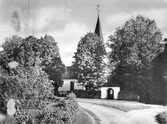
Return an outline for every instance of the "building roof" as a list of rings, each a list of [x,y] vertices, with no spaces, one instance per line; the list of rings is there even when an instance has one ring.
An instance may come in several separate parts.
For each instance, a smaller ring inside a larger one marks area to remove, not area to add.
[[[71,66],[67,66],[66,69],[65,73],[63,74],[62,75],[62,79],[72,79],[74,78],[70,75],[69,71],[73,70],[72,69],[72,67]]]
[[[120,85],[118,83],[108,82],[104,84],[100,87],[120,87]]]
[[[100,21],[99,14],[97,20],[97,21],[95,29],[95,34],[96,34],[101,38],[102,42],[104,42],[103,39],[102,30]]]

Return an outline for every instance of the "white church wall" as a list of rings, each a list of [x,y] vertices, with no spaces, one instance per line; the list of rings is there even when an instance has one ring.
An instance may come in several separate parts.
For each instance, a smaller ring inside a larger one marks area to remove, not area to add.
[[[72,79],[64,79],[64,83],[62,87],[59,87],[58,91],[70,91],[70,82],[73,81],[74,81],[74,89],[80,89],[84,90],[84,87],[79,85],[80,84],[76,83],[76,80]]]
[[[62,87],[59,87],[58,91],[69,91],[70,89],[70,85],[71,79],[64,79],[64,83]]]
[[[84,87],[79,84],[75,82],[74,85],[74,89],[78,90],[81,89],[79,90],[84,90]]]

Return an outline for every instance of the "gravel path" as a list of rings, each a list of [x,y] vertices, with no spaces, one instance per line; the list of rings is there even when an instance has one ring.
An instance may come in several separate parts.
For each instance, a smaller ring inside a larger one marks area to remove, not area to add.
[[[102,106],[93,104],[91,103],[79,102],[79,104],[81,107],[89,110],[96,114],[100,119],[101,120],[101,124],[158,124],[155,119],[155,117],[157,114],[158,113],[164,111],[164,108],[153,108],[147,109],[135,110],[128,112],[124,112],[120,110],[115,109]]]

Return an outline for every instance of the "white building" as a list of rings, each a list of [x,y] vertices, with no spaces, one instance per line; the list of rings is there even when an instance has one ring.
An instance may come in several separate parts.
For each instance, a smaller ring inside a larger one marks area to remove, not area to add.
[[[118,99],[118,94],[120,91],[120,86],[118,84],[114,83],[108,83],[104,84],[101,88],[101,98],[104,99]]]
[[[58,91],[71,91],[75,89],[80,89],[84,90],[84,87],[82,86],[78,83],[77,84],[77,80],[71,77],[69,73],[70,67],[66,67],[67,69],[65,73],[65,74],[62,75],[62,76],[64,83],[62,87],[59,87]]]

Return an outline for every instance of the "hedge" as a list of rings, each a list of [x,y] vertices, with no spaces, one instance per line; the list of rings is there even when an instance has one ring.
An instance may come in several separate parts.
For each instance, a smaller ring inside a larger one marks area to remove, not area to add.
[[[86,91],[88,90],[73,90],[73,93],[79,98],[91,98],[100,99],[101,97],[101,91],[90,90]]]
[[[140,98],[138,94],[133,92],[125,91],[120,91],[118,94],[118,100],[124,100],[135,101],[139,101]]]
[[[24,100],[20,102],[20,101],[16,103],[16,112],[14,116],[16,120],[17,123],[21,123],[24,122],[27,124],[66,124],[72,124],[72,122],[75,117],[79,107],[75,98],[75,95],[73,94],[69,94],[66,98],[62,99],[56,98],[49,98],[40,102],[38,100],[24,101]]]

